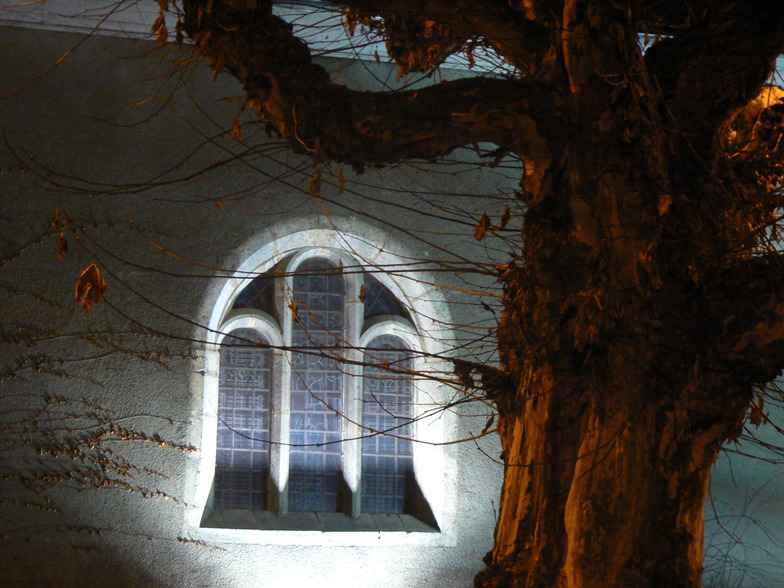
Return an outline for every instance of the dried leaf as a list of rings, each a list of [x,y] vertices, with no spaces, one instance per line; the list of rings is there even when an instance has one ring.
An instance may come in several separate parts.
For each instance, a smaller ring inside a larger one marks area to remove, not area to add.
[[[168,39],[168,30],[165,24],[162,24],[160,28],[158,29],[156,37],[156,42],[162,45],[166,43]]]
[[[495,418],[495,414],[491,414],[483,429],[481,433],[483,435],[487,433],[490,429],[494,422]]]
[[[476,226],[474,230],[474,238],[480,241],[483,240],[487,233],[490,228],[490,219],[486,212],[484,212],[479,222]]]
[[[359,296],[359,300],[363,302],[364,302],[366,294],[365,286],[363,283],[360,287]]]
[[[230,137],[230,141],[235,140],[241,140],[241,126],[239,120],[236,115],[233,119],[232,131]]]
[[[60,210],[56,208],[55,211],[55,217],[51,224],[52,228],[56,229],[60,228],[65,225],[64,220],[63,222],[62,214]]]
[[[502,215],[500,219],[500,228],[503,229],[506,227],[511,216],[511,212],[510,207],[506,206]]]
[[[343,173],[342,169],[338,170],[338,174],[337,178],[339,182],[339,188],[338,195],[340,195],[344,193],[345,189],[346,179]]]
[[[58,255],[57,254],[58,261],[61,261],[65,256],[68,250],[68,245],[66,237],[64,231],[61,231],[59,236]]]
[[[300,321],[298,315],[298,306],[296,302],[297,301],[292,301],[289,306],[289,310],[290,309],[292,313],[293,319],[296,323],[300,323]]]
[[[764,402],[763,398],[758,398],[758,401],[752,404],[750,409],[749,420],[755,427],[759,427],[762,423],[767,421],[767,419],[763,412]]]
[[[672,197],[668,194],[663,194],[659,196],[658,209],[658,213],[660,217],[667,213],[672,203]]]
[[[77,303],[84,308],[86,315],[92,306],[100,301],[103,297],[108,288],[108,284],[104,280],[99,269],[94,262],[82,272],[76,283],[75,290],[75,298]]]
[[[165,14],[163,10],[161,10],[157,18],[151,28],[151,32],[157,33],[162,26],[165,27]]]

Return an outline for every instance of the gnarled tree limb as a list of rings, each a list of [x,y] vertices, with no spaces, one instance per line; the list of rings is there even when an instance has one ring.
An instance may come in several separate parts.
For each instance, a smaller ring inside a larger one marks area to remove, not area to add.
[[[447,154],[458,147],[480,142],[492,142],[526,160],[526,173],[530,182],[541,176],[541,164],[548,159],[547,147],[528,111],[530,102],[538,97],[532,85],[523,80],[479,78],[470,78],[440,83],[420,90],[376,93],[351,90],[332,82],[324,69],[313,63],[307,46],[293,34],[291,25],[271,13],[271,2],[254,2],[251,9],[237,8],[237,2],[217,0],[209,4],[196,0],[185,0],[184,27],[217,70],[226,70],[242,82],[250,100],[297,151],[309,154],[316,159],[328,158],[359,166],[388,163],[414,158],[433,159]]]

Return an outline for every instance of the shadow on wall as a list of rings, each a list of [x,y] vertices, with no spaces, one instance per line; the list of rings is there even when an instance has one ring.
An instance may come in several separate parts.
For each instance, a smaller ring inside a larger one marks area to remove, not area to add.
[[[775,525],[784,506],[781,489],[784,484],[784,473],[780,472],[755,487],[746,479],[723,485],[721,497],[708,502],[706,506],[706,529],[703,585],[707,588],[775,588],[781,585],[781,578],[784,573],[784,532]],[[725,458],[718,468],[727,469],[729,460]]]
[[[784,476],[780,451],[775,449],[784,443],[781,435],[771,423],[784,424],[784,409],[776,403],[769,403],[766,412],[771,422],[755,427],[747,423],[747,430],[738,443],[728,445],[713,468],[710,494],[705,507],[705,547],[703,585],[708,588],[776,588],[782,585],[781,579],[784,574],[784,527],[780,524],[784,509]],[[769,450],[753,442],[754,437],[773,449]]]
[[[163,588],[185,587],[196,588],[233,587],[232,580],[222,575],[221,566],[215,565],[225,553],[219,548],[178,540],[139,534],[124,534],[114,531],[103,532],[100,537],[86,532],[77,532],[51,527],[47,533],[21,540],[11,540],[11,535],[0,542],[0,586],[38,587],[43,586],[59,587],[122,588],[158,587]],[[265,586],[264,582],[254,582],[255,586]]]

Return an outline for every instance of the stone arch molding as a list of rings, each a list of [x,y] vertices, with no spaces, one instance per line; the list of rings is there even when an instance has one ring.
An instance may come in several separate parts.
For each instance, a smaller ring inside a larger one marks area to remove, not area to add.
[[[213,501],[216,466],[221,345],[227,341],[227,334],[238,329],[252,329],[263,334],[272,351],[270,430],[273,448],[289,435],[291,364],[290,349],[292,322],[285,312],[269,313],[254,309],[234,308],[238,295],[256,277],[277,269],[287,282],[274,295],[285,297],[291,290],[290,273],[308,259],[319,258],[352,270],[344,272],[346,289],[346,331],[354,346],[346,351],[357,364],[348,368],[347,378],[361,382],[362,347],[384,335],[393,335],[413,352],[414,371],[449,371],[441,357],[451,338],[449,309],[428,272],[412,272],[402,247],[393,252],[388,236],[381,234],[383,246],[355,233],[325,229],[296,231],[273,239],[251,253],[219,290],[209,317],[207,343],[204,354],[201,382],[197,381],[194,434],[197,447],[192,506],[187,521],[189,535],[207,540],[244,543],[323,545],[373,545],[396,544],[454,545],[456,464],[446,442],[454,438],[457,424],[451,412],[437,410],[445,404],[448,392],[436,382],[417,379],[413,392],[414,419],[412,427],[413,487],[406,490],[406,510],[402,513],[367,514],[361,511],[356,495],[361,485],[361,445],[355,441],[343,442],[343,491],[348,497],[338,513],[288,512],[288,459],[286,450],[271,450],[269,480],[271,499],[263,511],[215,510]],[[408,312],[406,316],[385,315],[363,318],[358,296],[364,273],[371,273]],[[362,409],[347,407],[342,433],[345,439],[362,438]],[[346,396],[358,396],[357,384],[350,384]],[[275,302],[277,310],[288,307],[286,298]]]

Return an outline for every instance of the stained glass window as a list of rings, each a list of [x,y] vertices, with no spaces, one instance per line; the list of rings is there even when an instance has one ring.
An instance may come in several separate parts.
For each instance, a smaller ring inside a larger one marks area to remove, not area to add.
[[[271,349],[257,346],[253,342],[266,343],[260,333],[251,329],[236,329],[227,335],[220,349],[220,366],[217,444],[214,495],[214,508],[253,509],[266,509],[266,489],[269,466],[269,454],[271,359]]]
[[[254,327],[232,329],[220,345],[220,364],[216,463],[213,490],[213,510],[265,510],[269,516],[297,513],[393,514],[412,515],[433,528],[438,527],[426,507],[412,506],[423,503],[414,477],[412,441],[415,387],[409,373],[414,368],[411,350],[400,336],[389,334],[375,335],[365,349],[362,373],[350,378],[345,365],[346,350],[357,348],[362,329],[371,325],[388,334],[395,323],[410,330],[411,318],[406,307],[379,278],[366,270],[361,274],[342,272],[343,267],[358,267],[355,261],[339,264],[336,257],[309,257],[297,264],[298,254],[293,252],[246,284],[233,301],[231,320]],[[345,432],[353,427],[346,419],[346,414],[352,414],[368,437],[345,446]],[[271,411],[271,405],[290,407],[288,427],[271,422],[280,413]],[[354,309],[360,304],[354,319],[374,319],[354,328],[347,318],[349,308]],[[353,501],[348,491],[350,480],[359,484],[360,500]],[[273,384],[273,370],[280,374],[288,364],[292,375]],[[276,290],[285,306],[276,310]],[[272,354],[270,342],[284,349]],[[288,480],[282,487],[273,486],[279,480]]]
[[[393,335],[381,335],[371,341],[365,354],[365,364],[363,376],[363,402],[362,425],[369,428],[362,443],[361,510],[367,513],[403,513],[407,482],[413,475],[413,463],[411,435],[411,421],[413,414],[413,385],[408,373],[412,366],[409,352],[401,339]]]
[[[293,295],[297,308],[297,318],[292,326],[292,353],[289,506],[290,511],[333,512],[337,511],[337,495],[342,473],[342,448],[341,437],[343,405],[343,372],[333,357],[339,355],[342,344],[345,300],[343,278],[334,264],[322,258],[311,258],[302,263],[297,269],[293,279]]]

